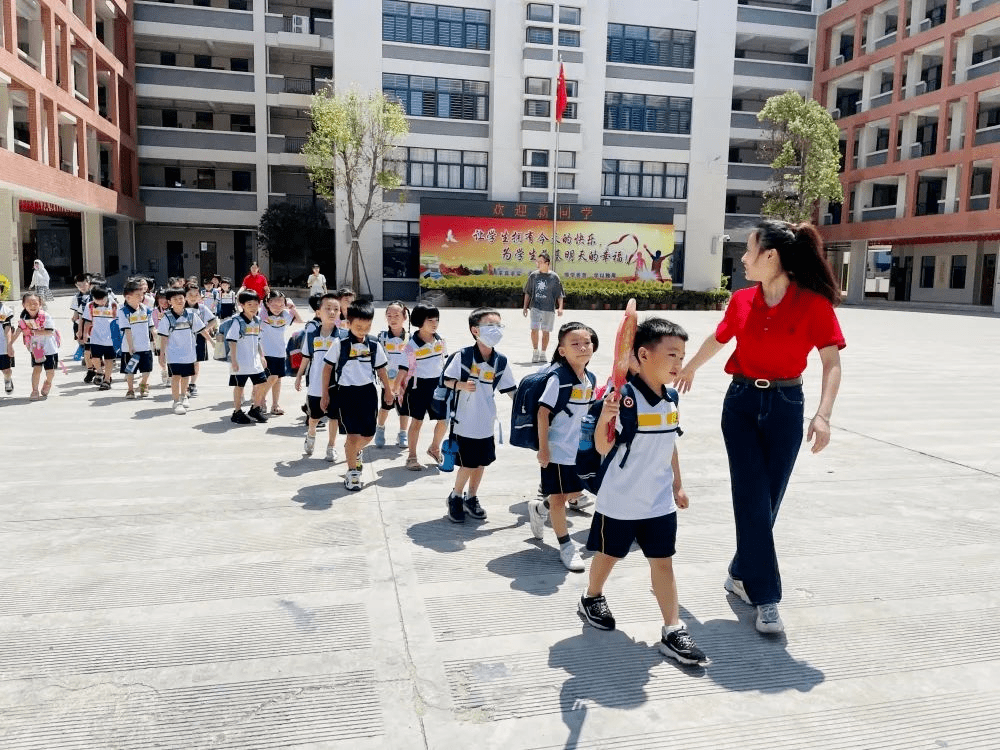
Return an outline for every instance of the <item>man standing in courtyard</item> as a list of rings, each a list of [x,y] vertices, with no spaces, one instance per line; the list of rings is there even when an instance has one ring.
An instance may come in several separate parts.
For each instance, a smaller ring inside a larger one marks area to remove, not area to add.
[[[242,282],[242,290],[252,290],[257,293],[260,299],[264,301],[269,290],[268,280],[264,275],[260,273],[259,265],[255,261],[251,263],[249,275],[248,273],[244,278]]]
[[[529,274],[524,290],[523,315],[528,318],[530,312],[530,334],[533,350],[532,363],[546,362],[546,351],[556,315],[563,316],[564,293],[559,276],[550,270],[550,256],[544,252],[538,255],[538,270]],[[541,332],[541,345],[539,348],[539,332]]]

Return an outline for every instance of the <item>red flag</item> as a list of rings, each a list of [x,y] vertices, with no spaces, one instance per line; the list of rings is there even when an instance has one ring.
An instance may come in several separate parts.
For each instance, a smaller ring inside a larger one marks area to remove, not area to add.
[[[562,63],[560,63],[560,69],[557,87],[555,109],[555,117],[557,122],[561,123],[565,111],[567,107],[567,98],[566,79]]]

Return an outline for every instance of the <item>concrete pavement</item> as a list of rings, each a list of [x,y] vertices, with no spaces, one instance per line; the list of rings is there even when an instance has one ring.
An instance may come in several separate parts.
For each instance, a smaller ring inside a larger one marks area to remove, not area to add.
[[[658,614],[643,558],[636,552],[617,567],[605,591],[620,628],[609,634],[584,627],[574,611],[586,576],[564,571],[549,535],[539,544],[528,530],[525,502],[538,486],[535,455],[503,444],[480,493],[489,521],[456,527],[443,518],[450,474],[405,471],[400,449],[366,449],[363,492],[343,490],[343,464],[322,461],[322,436],[314,458],[301,457],[303,428],[289,380],[282,401],[289,413],[262,426],[232,426],[225,364],[208,362],[188,415],[169,414],[169,391],[155,387],[152,401],[124,401],[120,381],[107,393],[82,384],[82,372],[71,363],[47,402],[28,403],[27,355],[19,344],[15,394],[0,401],[0,749],[399,748],[615,748],[995,748],[1000,746],[1000,562],[998,558],[1000,479],[1000,319],[846,308],[839,313],[849,343],[830,447],[816,457],[803,448],[778,524],[787,635],[768,639],[752,630],[752,611],[721,588],[734,539],[725,456],[718,425],[724,388],[723,355],[704,367],[682,405],[681,462],[692,508],[681,513],[676,568],[684,619],[713,662],[707,668],[680,668],[657,653]],[[511,309],[503,345],[519,376],[531,370],[526,322]],[[619,312],[568,311],[598,329],[603,344],[593,368],[605,377]],[[689,355],[718,322],[721,312],[664,312],[690,331]],[[441,330],[453,350],[469,341],[464,310],[443,310]],[[806,375],[807,415],[819,397],[817,356]],[[571,516],[573,539],[585,542],[589,514]],[[68,299],[51,306],[68,332]]]

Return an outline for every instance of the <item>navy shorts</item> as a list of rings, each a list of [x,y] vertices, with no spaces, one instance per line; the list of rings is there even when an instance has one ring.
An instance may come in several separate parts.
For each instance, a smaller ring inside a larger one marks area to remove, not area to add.
[[[637,542],[645,557],[650,558],[669,558],[675,554],[675,547],[677,524],[677,516],[676,512],[652,518],[629,520],[611,518],[595,511],[587,543],[587,549],[596,552],[600,552],[615,558],[624,558],[628,553],[633,542]]]
[[[380,388],[380,411],[389,411],[394,409],[400,416],[406,416],[402,410],[402,405],[396,401],[394,397],[390,401],[390,395],[384,388]]]
[[[426,418],[437,420],[443,418],[432,407],[433,395],[438,383],[438,378],[414,378],[409,381],[403,397],[400,411],[401,415],[410,417],[421,422]]]
[[[456,464],[461,467],[472,469],[488,466],[496,460],[495,443],[493,436],[479,439],[456,435],[455,439],[458,445],[458,452],[456,456]]]
[[[0,355],[0,370],[5,370],[10,369],[14,367],[14,359],[5,353]]]
[[[541,490],[543,495],[566,494],[575,494],[583,491],[583,484],[574,467],[550,462],[547,466],[541,469]]]
[[[45,359],[37,362],[33,361],[33,367],[42,367],[43,370],[48,371],[56,369],[58,362],[58,355],[56,354],[45,355]]]
[[[321,398],[318,396],[307,395],[307,404],[309,411],[309,416],[311,419],[318,420],[325,417],[335,421],[340,417],[337,412],[336,389],[330,389],[330,402],[326,410],[321,409]]]
[[[195,373],[195,363],[168,363],[167,367],[169,376],[192,377]]]
[[[116,359],[114,347],[110,345],[101,345],[92,343],[90,346],[90,354],[93,359],[112,360]]]
[[[265,357],[265,363],[268,376],[284,377],[287,375],[286,368],[286,357]]]
[[[266,383],[268,374],[264,371],[259,372],[250,374],[246,373],[241,373],[231,374],[229,380],[229,385],[236,387],[244,387],[249,380],[254,386]]]
[[[150,351],[138,352],[139,360],[136,373],[148,373],[152,372],[153,364],[153,358],[151,350]],[[121,356],[120,369],[121,373],[126,374],[126,367],[133,354],[123,352]]]
[[[196,338],[196,358],[197,362],[208,361],[209,357],[208,355],[207,342],[203,335],[198,334]]]
[[[338,386],[338,393],[337,397],[340,424],[344,432],[349,435],[359,435],[363,437],[373,437],[376,430],[379,394],[373,382],[365,385],[355,386]]]
[[[233,316],[235,313],[235,303],[220,303],[219,307],[218,316],[221,319],[226,319]]]

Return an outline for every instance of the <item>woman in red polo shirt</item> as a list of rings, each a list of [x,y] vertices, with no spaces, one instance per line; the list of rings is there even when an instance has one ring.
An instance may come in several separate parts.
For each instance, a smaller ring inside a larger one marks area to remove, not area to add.
[[[781,583],[772,530],[803,438],[804,406],[802,376],[810,350],[818,348],[823,368],[820,402],[806,433],[815,454],[829,444],[831,415],[841,380],[840,350],[846,346],[834,309],[840,299],[839,284],[823,254],[822,239],[810,224],[793,225],[771,220],[761,222],[748,239],[747,250],[742,259],[748,280],[760,283],[734,293],[721,323],[682,371],[675,384],[681,393],[689,391],[696,371],[735,337],[737,345],[724,370],[734,377],[724,399],[721,424],[729,460],[737,542],[724,588],[757,608],[756,629],[764,634],[784,631],[777,606],[781,599]]]
[[[252,290],[256,292],[261,301],[265,299],[269,289],[267,278],[259,272],[259,265],[254,261],[251,265],[249,274],[245,276],[242,282],[242,288],[248,290]]]

